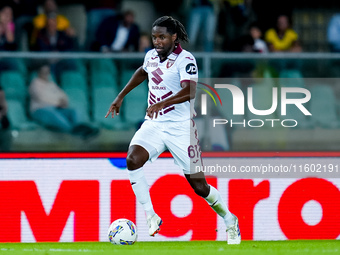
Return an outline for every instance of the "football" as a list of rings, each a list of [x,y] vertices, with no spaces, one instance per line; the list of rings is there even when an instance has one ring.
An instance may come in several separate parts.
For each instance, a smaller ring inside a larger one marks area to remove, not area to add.
[[[119,245],[131,245],[135,243],[137,239],[137,229],[135,224],[131,221],[130,220],[121,218],[114,221],[110,226],[108,230],[108,236],[109,240],[112,244]]]

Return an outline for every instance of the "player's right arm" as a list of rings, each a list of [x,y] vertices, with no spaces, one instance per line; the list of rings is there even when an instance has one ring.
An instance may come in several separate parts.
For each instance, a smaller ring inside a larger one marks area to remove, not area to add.
[[[113,119],[114,115],[119,115],[119,111],[123,101],[124,97],[132,90],[140,84],[146,79],[148,75],[146,71],[144,70],[143,65],[136,70],[136,71],[126,85],[113,101],[105,117],[106,119],[111,112],[112,117]]]

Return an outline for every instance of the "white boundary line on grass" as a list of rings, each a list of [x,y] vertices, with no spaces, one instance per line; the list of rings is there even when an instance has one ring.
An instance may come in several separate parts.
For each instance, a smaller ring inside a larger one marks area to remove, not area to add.
[[[104,250],[99,250],[81,249],[64,249],[58,248],[59,249],[54,248],[51,248],[47,250],[45,249],[39,249],[35,248],[31,249],[26,248],[22,249],[18,249],[10,248],[9,249],[5,248],[1,248],[0,251],[9,251],[13,252],[16,251],[20,251],[18,250],[25,252],[42,252],[46,251],[53,252],[78,252],[80,253],[85,252],[83,253],[90,252],[104,252]]]

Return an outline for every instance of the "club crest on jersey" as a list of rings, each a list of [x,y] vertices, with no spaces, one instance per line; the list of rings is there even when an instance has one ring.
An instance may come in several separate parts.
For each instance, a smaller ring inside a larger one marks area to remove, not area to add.
[[[186,72],[191,75],[194,74],[198,73],[197,72],[197,67],[194,65],[196,64],[190,63],[188,64],[187,64],[186,68]]]
[[[175,60],[169,59],[167,63],[166,67],[169,68],[174,64]]]

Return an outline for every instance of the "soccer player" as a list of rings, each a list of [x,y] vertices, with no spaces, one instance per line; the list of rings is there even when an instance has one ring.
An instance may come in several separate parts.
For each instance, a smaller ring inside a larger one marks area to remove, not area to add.
[[[204,198],[214,211],[224,219],[228,235],[228,244],[239,244],[241,240],[237,217],[229,211],[218,190],[207,183],[203,172],[194,173],[190,170],[202,165],[201,155],[195,123],[192,119],[194,114],[193,101],[195,97],[197,74],[197,66],[194,56],[187,51],[181,48],[180,41],[188,41],[188,37],[184,27],[179,21],[167,15],[156,20],[152,26],[152,39],[154,48],[146,53],[143,66],[139,67],[125,86],[112,103],[105,117],[118,115],[124,98],[129,92],[148,78],[149,84],[148,106],[144,122],[131,140],[127,155],[128,176],[137,199],[142,205],[146,213],[150,236],[153,236],[159,232],[162,219],[155,213],[150,196],[147,181],[144,175],[143,166],[148,160],[152,162],[167,148],[173,156],[175,162],[183,171],[186,178],[196,194]]]

